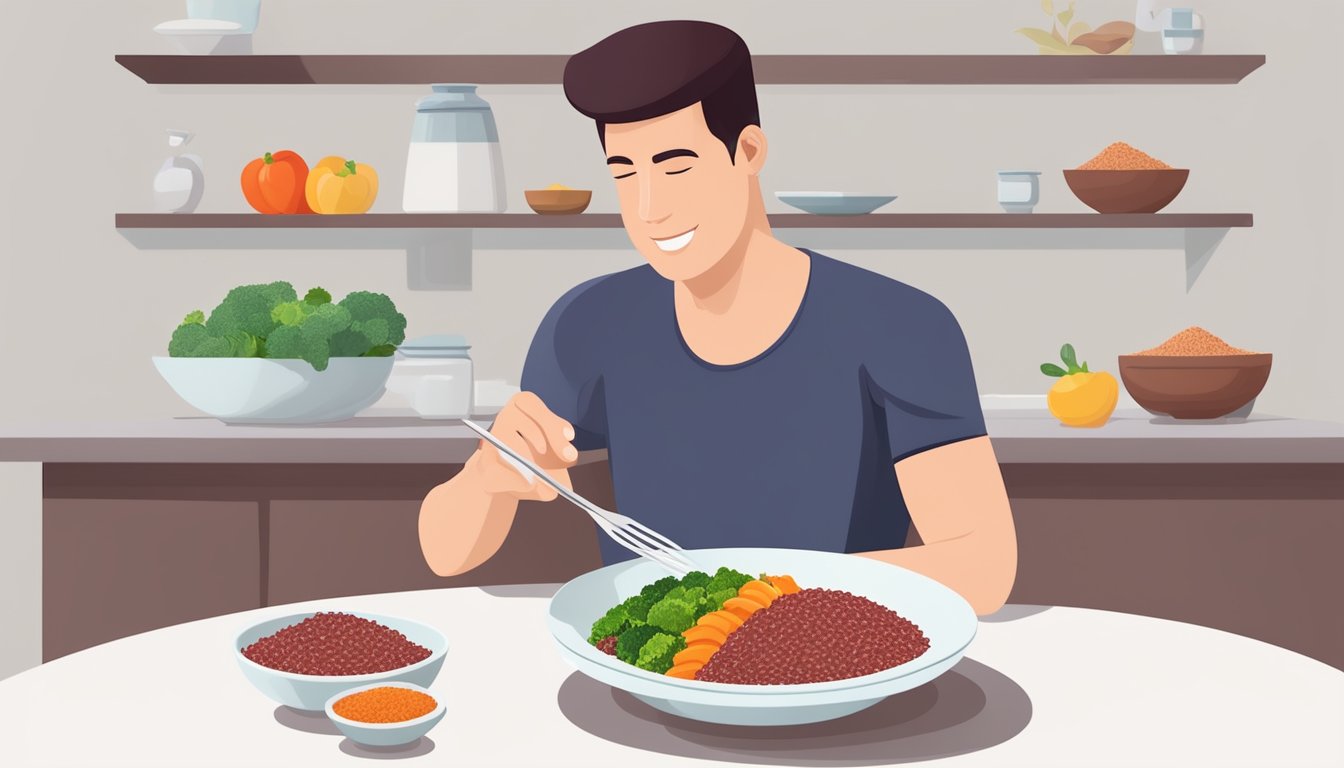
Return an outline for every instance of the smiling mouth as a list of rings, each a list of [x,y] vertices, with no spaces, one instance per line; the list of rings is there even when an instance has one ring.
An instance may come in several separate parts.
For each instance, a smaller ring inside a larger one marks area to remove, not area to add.
[[[696,230],[693,229],[676,236],[670,238],[662,239],[652,238],[654,242],[660,250],[666,253],[672,253],[683,249],[688,246],[694,236]]]

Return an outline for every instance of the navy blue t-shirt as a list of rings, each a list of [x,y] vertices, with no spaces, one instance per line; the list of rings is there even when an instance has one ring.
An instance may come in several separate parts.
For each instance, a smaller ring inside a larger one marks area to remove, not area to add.
[[[693,353],[681,335],[674,310],[674,285],[647,265],[587,281],[565,294],[544,317],[528,353],[520,385],[577,428],[574,444],[581,450],[608,448],[617,509],[690,548],[745,546],[855,552],[903,547],[910,522],[892,464],[927,449],[987,434],[965,338],[953,314],[938,300],[901,282],[806,250],[812,263],[805,295],[791,325],[770,348],[748,361],[733,365],[708,364]],[[608,565],[634,555],[599,533],[602,557]]]

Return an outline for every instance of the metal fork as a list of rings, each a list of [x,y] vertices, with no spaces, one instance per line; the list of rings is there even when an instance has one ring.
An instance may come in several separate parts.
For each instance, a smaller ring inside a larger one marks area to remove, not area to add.
[[[533,475],[556,490],[558,494],[588,513],[600,528],[618,543],[642,557],[652,560],[672,572],[682,576],[696,569],[696,565],[684,553],[684,549],[668,538],[627,516],[601,508],[558,482],[542,469],[523,457],[484,427],[466,418],[462,422],[499,450],[505,459],[526,478]]]

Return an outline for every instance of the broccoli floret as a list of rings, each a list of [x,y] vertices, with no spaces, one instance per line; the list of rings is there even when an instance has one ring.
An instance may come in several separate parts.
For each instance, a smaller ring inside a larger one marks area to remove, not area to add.
[[[652,636],[640,649],[634,664],[642,669],[661,674],[666,673],[672,666],[674,656],[687,646],[683,637],[660,633]]]
[[[699,616],[707,612],[702,610],[705,599],[704,589],[700,587],[689,589],[679,585],[671,590],[663,599],[651,606],[648,612],[647,624],[659,627],[673,633],[680,633],[691,627]]]
[[[712,593],[721,591],[730,588],[735,591],[752,579],[751,576],[726,567],[720,567],[705,587],[707,592]]]
[[[314,287],[305,294],[303,301],[308,304],[316,306],[332,302],[332,297],[330,293],[319,287]]]
[[[702,571],[692,571],[681,579],[680,584],[688,589],[694,587],[704,587],[710,582],[710,576],[706,573]]]
[[[629,598],[622,603],[628,617],[630,618],[632,625],[640,625],[645,623],[647,619],[647,615],[652,603],[641,595],[636,595]]]
[[[281,281],[268,284],[257,284],[240,286],[231,290],[224,299],[210,314],[206,326],[213,336],[225,337],[240,330],[257,337],[268,338],[278,323],[272,316],[272,309],[281,303],[297,301],[297,295],[291,283]]]
[[[718,591],[710,592],[706,595],[706,613],[720,610],[728,599],[737,596],[739,590],[731,588],[726,588]]]
[[[205,321],[205,314],[200,310],[196,310],[186,315],[181,325],[188,325],[195,324],[204,325]]]
[[[592,627],[589,640],[590,644],[596,645],[605,638],[614,635],[618,636],[631,626],[623,604],[614,607],[596,621]]]
[[[679,578],[672,576],[668,576],[646,586],[641,590],[640,594],[652,603],[656,602],[664,597],[672,590],[680,586]]]
[[[339,304],[349,311],[351,319],[351,329],[364,335],[369,340],[366,349],[387,344],[398,345],[404,341],[407,322],[405,316],[396,310],[395,303],[385,294],[363,291],[349,293]]]
[[[629,628],[619,635],[616,649],[618,658],[626,663],[635,664],[638,658],[639,652],[647,641],[656,635],[664,632],[660,629],[649,625],[642,625]]]

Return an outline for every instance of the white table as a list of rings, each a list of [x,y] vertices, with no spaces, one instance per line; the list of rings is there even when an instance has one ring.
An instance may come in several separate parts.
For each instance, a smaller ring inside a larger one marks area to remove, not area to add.
[[[576,674],[558,658],[543,622],[551,585],[526,587],[466,588],[344,598],[271,608],[189,623],[95,647],[0,682],[0,766],[309,766],[359,763],[362,758],[401,758],[414,764],[468,766],[650,766],[721,762],[743,765],[875,765],[928,761],[950,766],[1213,765],[1344,765],[1344,673],[1300,655],[1242,637],[1180,623],[1083,609],[1010,606],[982,623],[967,660],[940,679],[845,720],[781,732],[703,725],[665,716]],[[435,625],[450,638],[446,662],[432,689],[448,706],[448,717],[422,741],[400,753],[371,753],[327,730],[327,721],[279,708],[246,683],[230,652],[231,638],[244,624],[303,610],[359,610],[400,616]]]

